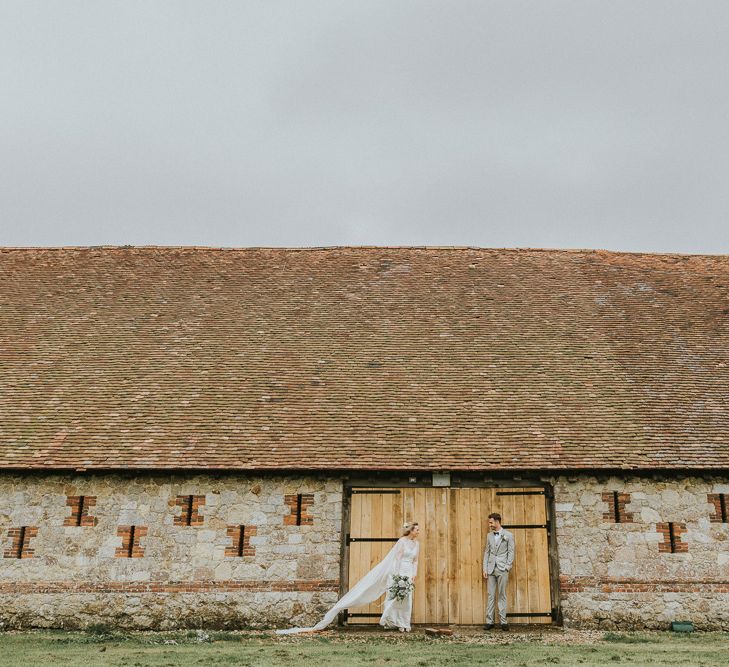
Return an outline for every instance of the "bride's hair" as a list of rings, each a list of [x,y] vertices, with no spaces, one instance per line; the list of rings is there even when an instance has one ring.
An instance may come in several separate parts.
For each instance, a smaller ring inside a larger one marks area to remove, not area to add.
[[[419,525],[418,522],[406,522],[403,526],[403,530],[402,534],[403,536],[407,536],[412,532],[413,528]]]

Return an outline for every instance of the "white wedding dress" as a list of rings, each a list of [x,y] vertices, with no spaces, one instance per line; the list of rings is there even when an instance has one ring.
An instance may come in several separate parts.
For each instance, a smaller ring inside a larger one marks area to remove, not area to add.
[[[358,582],[328,611],[320,622],[309,628],[296,628],[277,630],[277,634],[289,634],[318,631],[327,627],[341,610],[365,606],[375,601],[384,594],[391,583],[392,575],[399,574],[414,578],[417,573],[417,562],[419,547],[418,541],[402,536],[383,559]],[[379,623],[385,627],[401,627],[409,631],[412,606],[412,593],[404,601],[386,600],[384,610]]]
[[[404,628],[407,632],[411,630],[412,594],[410,592],[404,600],[396,600],[388,595],[385,600],[384,609],[379,624],[386,628]],[[394,567],[391,575],[396,574],[409,577],[412,582],[417,574],[417,567],[419,548],[417,540],[405,538],[401,538],[395,546],[396,554]]]

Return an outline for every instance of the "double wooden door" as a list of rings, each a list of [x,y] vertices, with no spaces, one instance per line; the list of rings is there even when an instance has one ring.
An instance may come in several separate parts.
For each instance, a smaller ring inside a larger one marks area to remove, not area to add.
[[[500,512],[503,523],[515,536],[516,554],[508,585],[509,623],[548,623],[552,622],[546,500],[543,488],[353,488],[351,497],[348,542],[348,580],[350,585],[355,583],[386,555],[400,535],[404,521],[418,521],[421,529],[419,563],[413,606],[412,623],[451,624],[484,624],[486,609],[486,584],[482,576],[482,560],[488,528],[488,513]],[[349,611],[349,623],[378,623],[384,597],[368,607]]]

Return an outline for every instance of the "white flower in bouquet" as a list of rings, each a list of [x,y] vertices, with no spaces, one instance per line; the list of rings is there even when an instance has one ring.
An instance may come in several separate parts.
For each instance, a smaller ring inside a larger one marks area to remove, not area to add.
[[[408,595],[414,590],[414,586],[409,577],[401,575],[394,575],[392,579],[392,583],[388,589],[388,598],[400,601],[406,599]]]

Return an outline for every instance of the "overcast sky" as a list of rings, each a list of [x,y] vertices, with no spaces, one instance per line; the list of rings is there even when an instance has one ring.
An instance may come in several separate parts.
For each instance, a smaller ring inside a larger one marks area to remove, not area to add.
[[[621,250],[729,253],[729,0],[472,1],[216,1],[0,0],[0,246],[127,244],[235,246],[390,245],[472,245],[492,247],[594,247]]]

